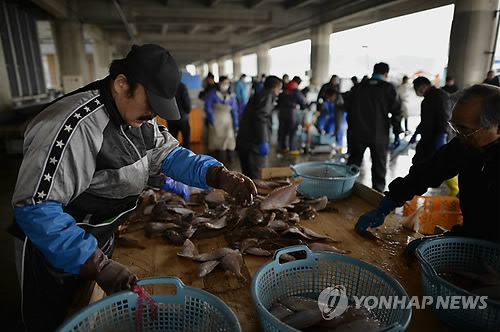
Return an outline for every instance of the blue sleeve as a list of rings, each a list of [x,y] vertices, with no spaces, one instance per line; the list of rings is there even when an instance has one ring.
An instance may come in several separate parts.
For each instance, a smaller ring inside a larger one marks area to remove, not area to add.
[[[16,222],[27,236],[37,248],[39,248],[50,264],[69,273],[76,274],[80,274],[80,267],[97,248],[97,239],[92,235],[87,233],[77,225],[73,217],[62,210],[62,203],[54,201],[46,201],[36,205],[15,208],[14,213]]]
[[[238,128],[239,124],[239,119],[238,104],[236,98],[232,97],[231,99],[232,101],[231,105],[232,109],[231,110],[233,121],[234,128]]]
[[[204,105],[204,110],[206,114],[207,117],[212,125],[214,124],[213,109],[212,111],[213,104],[215,101],[214,99],[216,95],[211,91],[206,95]]]
[[[196,155],[191,151],[182,147],[178,147],[171,151],[164,160],[161,167],[161,172],[177,181],[196,187],[209,190],[212,188],[206,184],[206,176],[208,169],[213,165],[221,165],[223,164],[212,157],[205,155]]]

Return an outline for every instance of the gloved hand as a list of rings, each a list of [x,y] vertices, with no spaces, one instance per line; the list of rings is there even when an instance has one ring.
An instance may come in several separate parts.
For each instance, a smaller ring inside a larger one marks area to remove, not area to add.
[[[215,126],[215,120],[213,116],[213,115],[209,116],[208,115],[208,119],[211,125],[214,126]]]
[[[447,140],[448,134],[444,133],[445,134],[438,135],[436,138],[435,144],[436,146],[436,150],[447,143]]]
[[[213,188],[222,189],[235,198],[237,203],[245,205],[251,204],[253,201],[253,197],[257,195],[257,190],[255,185],[251,179],[240,173],[227,170],[223,165],[213,165],[207,170],[206,183]]]
[[[395,137],[393,147],[394,145],[394,149],[398,147],[399,147],[399,146],[401,142],[400,143],[400,139],[399,135],[396,135]]]
[[[414,134],[411,138],[409,142],[409,144],[415,144],[417,139],[417,134]]]
[[[355,231],[362,233],[366,232],[368,227],[376,227],[382,225],[386,216],[397,206],[393,199],[386,195],[381,201],[378,206],[374,209],[369,211],[361,216],[358,220],[355,226]]]
[[[137,277],[121,264],[107,257],[101,249],[97,248],[95,251],[80,268],[80,276],[85,279],[90,280],[96,280],[97,284],[109,295],[124,290],[131,289],[133,285],[137,282]]]
[[[260,143],[258,146],[258,150],[260,155],[263,156],[267,156],[269,152],[269,143],[265,142],[264,143]]]
[[[162,190],[169,191],[173,193],[177,194],[183,197],[185,201],[189,200],[190,195],[190,191],[189,187],[185,184],[174,180],[168,177],[166,177],[166,181],[164,185],[161,188]]]

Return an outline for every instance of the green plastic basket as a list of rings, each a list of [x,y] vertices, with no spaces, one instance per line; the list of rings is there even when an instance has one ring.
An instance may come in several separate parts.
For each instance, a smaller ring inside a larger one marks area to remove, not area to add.
[[[240,332],[241,328],[237,317],[225,303],[215,296],[201,289],[185,286],[180,279],[173,277],[158,277],[156,278],[146,278],[136,282],[140,285],[155,284],[172,284],[176,286],[176,294],[164,294],[152,295],[158,306],[157,316],[156,320],[150,319],[151,313],[145,304],[141,331],[215,331]],[[65,322],[57,331],[62,332],[71,332],[94,331],[99,332],[136,331],[136,310],[138,295],[130,291],[122,291],[96,302],[85,308]]]

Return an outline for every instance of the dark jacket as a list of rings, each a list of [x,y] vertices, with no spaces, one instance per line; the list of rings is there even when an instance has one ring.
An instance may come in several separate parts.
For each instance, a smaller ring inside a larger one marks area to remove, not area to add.
[[[500,87],[500,81],[498,77],[498,76],[493,77],[495,78],[490,79],[486,79],[482,82],[484,83],[492,85],[499,87]]]
[[[188,90],[185,84],[181,83],[180,83],[176,93],[175,99],[180,113],[181,118],[180,119],[175,121],[169,120],[170,123],[170,121],[174,122],[179,121],[185,121],[189,120],[189,114],[191,110],[191,101],[189,95]]]
[[[278,100],[279,118],[288,119],[296,119],[296,114],[297,104],[302,110],[305,105],[305,96],[297,89],[292,90],[284,90],[279,96]]]
[[[421,139],[417,146],[417,152],[414,161],[420,161],[428,157],[434,153],[436,149],[436,141],[437,137],[443,134],[449,134],[448,126],[448,122],[450,118],[450,107],[448,94],[441,89],[431,86],[429,90],[425,93],[424,98],[421,104],[421,121],[415,132],[421,135]]]
[[[453,84],[454,85],[446,85],[441,88],[443,90],[449,94],[453,94],[459,90],[457,85]]]
[[[272,130],[272,111],[274,107],[274,103],[275,95],[271,89],[264,89],[251,97],[243,113],[240,121],[240,125],[236,143],[236,149],[240,151],[245,150],[251,150],[258,153],[257,146],[261,143],[270,142]]]
[[[349,131],[349,138],[354,142],[384,144],[388,144],[389,136],[389,128],[392,123],[394,135],[402,132],[401,125],[401,117],[402,117],[400,100],[394,87],[391,83],[373,78],[360,83],[351,92],[348,103],[346,103],[347,118]],[[390,119],[389,114],[393,114]]]
[[[499,242],[500,240],[500,139],[479,150],[475,150],[467,147],[456,138],[449,143],[440,148],[431,158],[422,163],[414,164],[406,177],[395,179],[389,186],[388,196],[395,200],[398,206],[402,206],[404,202],[410,200],[416,195],[423,195],[429,187],[436,188],[445,180],[458,175],[460,195],[460,204],[463,215],[463,227],[457,225],[453,230],[459,235],[469,236]]]

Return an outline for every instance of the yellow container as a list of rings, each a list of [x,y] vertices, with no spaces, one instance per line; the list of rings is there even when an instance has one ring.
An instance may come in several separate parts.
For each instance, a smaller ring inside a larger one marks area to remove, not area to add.
[[[438,225],[449,230],[457,224],[462,223],[463,219],[458,198],[446,196],[415,196],[412,200],[405,203],[403,207],[403,216],[407,216],[412,214],[419,208],[423,206],[422,210],[418,216],[418,232],[422,234],[433,234],[436,225]]]

